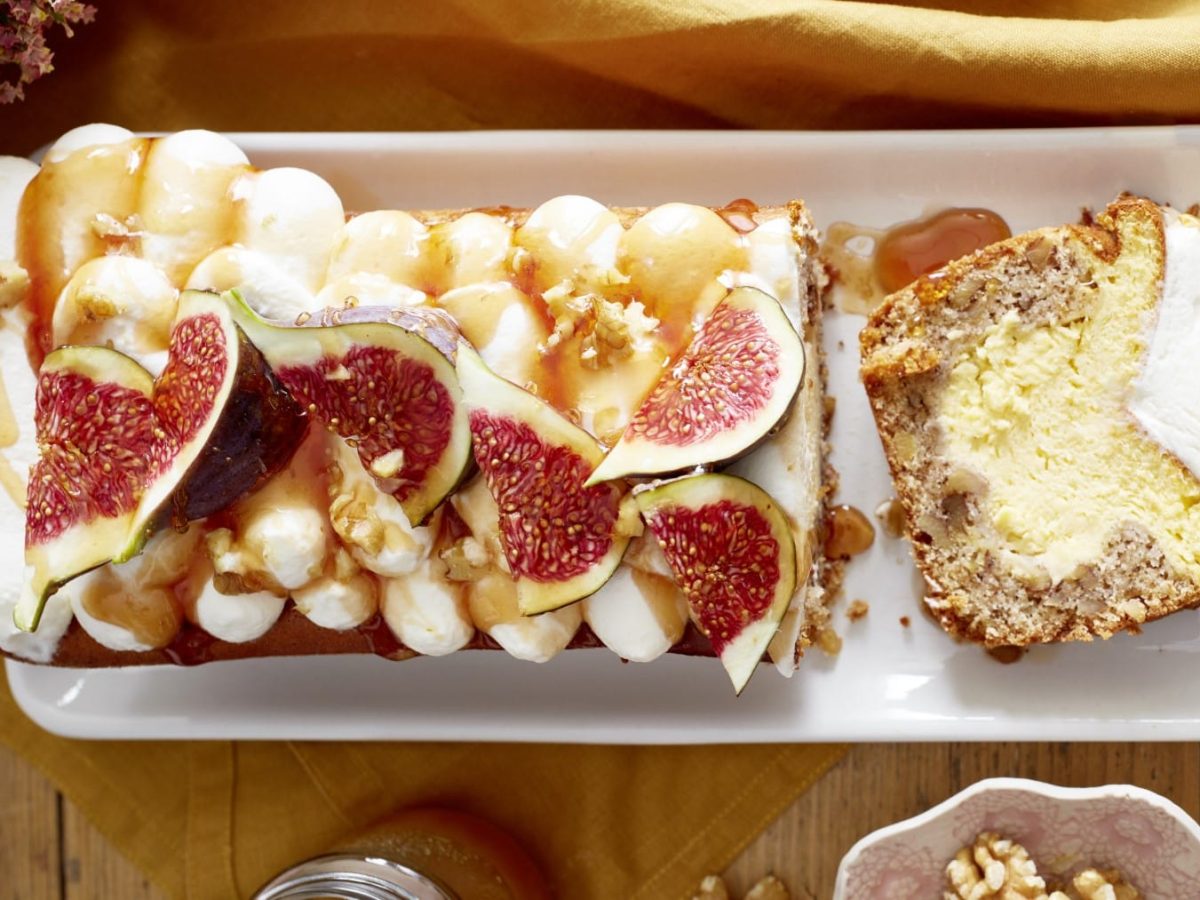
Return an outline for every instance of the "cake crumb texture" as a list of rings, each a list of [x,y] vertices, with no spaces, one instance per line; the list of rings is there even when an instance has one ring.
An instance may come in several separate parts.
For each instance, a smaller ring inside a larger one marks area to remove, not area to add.
[[[1200,602],[1200,481],[1141,429],[1126,405],[1153,332],[1166,264],[1163,211],[1151,201],[1124,195],[1087,224],[1041,229],[990,246],[894,294],[872,316],[861,334],[862,374],[904,512],[904,525],[927,586],[925,603],[951,634],[993,647],[1108,636]]]

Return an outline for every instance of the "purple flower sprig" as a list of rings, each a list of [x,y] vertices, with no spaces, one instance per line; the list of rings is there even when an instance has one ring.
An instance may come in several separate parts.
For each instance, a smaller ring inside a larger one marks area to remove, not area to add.
[[[0,0],[0,75],[8,74],[15,65],[18,73],[15,79],[0,80],[0,104],[7,104],[24,99],[24,86],[53,71],[53,54],[46,43],[46,33],[54,25],[60,25],[69,38],[74,34],[71,25],[92,22],[96,11],[92,5],[71,0]]]

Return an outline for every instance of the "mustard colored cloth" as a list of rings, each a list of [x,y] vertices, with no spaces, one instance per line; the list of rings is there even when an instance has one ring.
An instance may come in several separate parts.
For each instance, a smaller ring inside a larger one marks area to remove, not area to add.
[[[52,35],[57,71],[29,88],[25,104],[0,108],[0,152],[28,152],[84,121],[110,120],[136,130],[375,130],[573,127],[911,128],[1193,121],[1200,119],[1200,1],[1192,0],[1026,0],[896,5],[828,0],[389,0],[337,2],[302,0],[95,0],[99,16],[70,40]]]
[[[844,752],[842,747],[821,745],[648,748],[499,744],[426,744],[258,742],[81,742],[51,736],[30,722],[13,703],[5,682],[0,685],[0,739],[40,768],[127,857],[172,898],[224,900],[245,896],[284,866],[316,854],[392,810],[413,805],[447,806],[483,815],[509,831],[531,851],[563,900],[669,900],[686,897],[703,875],[721,869]]]
[[[100,14],[69,41],[53,34],[57,71],[28,89],[25,103],[0,109],[0,153],[28,153],[75,125],[98,120],[154,132],[200,127],[226,131],[649,127],[906,128],[1200,121],[1200,0],[1032,0],[894,5],[820,0],[661,0],[314,2],[307,0],[94,0]],[[720,869],[841,754],[838,747],[614,748],[461,744],[88,743],[63,740],[40,732],[16,708],[0,688],[0,739],[40,766],[112,841],[172,897],[221,898],[243,895],[278,868],[321,849],[391,808],[418,803],[448,804],[484,814],[510,830],[537,854],[562,897],[659,899],[683,896],[703,873]]]

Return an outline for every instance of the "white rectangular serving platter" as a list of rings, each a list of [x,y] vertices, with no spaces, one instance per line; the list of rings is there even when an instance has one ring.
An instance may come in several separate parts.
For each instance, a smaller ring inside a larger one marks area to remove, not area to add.
[[[1037,647],[1016,665],[1000,665],[975,647],[957,644],[920,612],[918,581],[905,542],[879,535],[871,551],[851,563],[834,622],[846,641],[835,659],[813,649],[790,681],[764,665],[739,699],[716,660],[667,657],[647,665],[623,664],[608,650],[567,652],[541,667],[496,652],[465,652],[446,658],[393,663],[365,656],[252,660],[185,669],[63,670],[7,662],[9,681],[18,703],[38,723],[57,734],[91,738],[364,739],[664,743],[998,739],[1043,740],[1200,740],[1200,617],[1191,610],[1102,644]],[[333,183],[348,210],[536,204],[560,193],[584,193],[610,205],[653,205],[673,199],[717,205],[744,196],[766,205],[803,197],[820,226],[840,220],[879,227],[917,216],[931,206],[983,206],[1001,213],[1016,231],[1075,220],[1082,206],[1100,207],[1124,189],[1184,207],[1200,199],[1200,128],[1177,128],[878,133],[648,132],[497,132],[406,134],[233,134],[259,167],[290,165],[312,169]],[[837,398],[832,460],[842,475],[838,499],[869,512],[892,494],[885,464],[857,375],[859,317],[830,313],[825,323],[831,394]],[[848,598],[867,599],[871,613],[853,624],[843,614]]]

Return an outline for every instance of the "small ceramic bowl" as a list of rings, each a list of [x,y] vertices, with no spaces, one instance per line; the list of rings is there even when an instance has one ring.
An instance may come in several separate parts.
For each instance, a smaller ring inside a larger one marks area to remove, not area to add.
[[[1044,875],[1064,877],[1089,865],[1118,868],[1143,896],[1155,900],[1194,900],[1200,896],[1200,826],[1177,805],[1150,791],[1126,784],[1089,788],[1065,788],[1025,779],[998,778],[981,781],[921,815],[877,830],[856,843],[840,864],[833,900],[941,900],[947,864],[960,848],[971,843],[980,831],[995,831],[1024,845]]]

